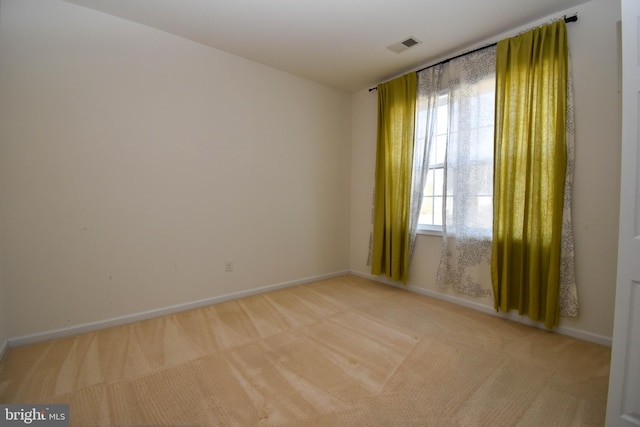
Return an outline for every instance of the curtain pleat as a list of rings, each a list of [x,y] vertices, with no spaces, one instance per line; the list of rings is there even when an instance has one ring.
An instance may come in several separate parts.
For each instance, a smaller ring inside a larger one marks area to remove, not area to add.
[[[416,73],[410,73],[388,82],[378,85],[378,126],[374,207],[374,220],[371,259],[372,274],[385,275],[392,279],[406,284],[409,264],[410,240],[410,214],[414,141],[416,90]]]
[[[568,63],[567,97],[566,137],[567,153],[567,168],[565,182],[563,209],[563,223],[562,228],[561,251],[560,294],[560,316],[575,317],[579,314],[579,307],[575,268],[574,236],[572,222],[572,200],[575,163],[575,132],[572,67],[570,59]]]
[[[513,308],[535,321],[543,321],[548,329],[557,325],[559,320],[559,307],[562,227],[564,191],[567,166],[566,129],[568,53],[565,22],[560,20],[498,43],[496,63],[496,91],[494,169],[494,207],[492,255],[492,279],[495,309],[507,312]]]

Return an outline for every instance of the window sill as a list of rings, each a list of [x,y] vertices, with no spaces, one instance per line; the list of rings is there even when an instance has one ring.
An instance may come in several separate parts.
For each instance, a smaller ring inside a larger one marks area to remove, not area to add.
[[[441,229],[437,229],[421,228],[417,230],[417,234],[422,235],[439,236],[443,236],[443,233]]]

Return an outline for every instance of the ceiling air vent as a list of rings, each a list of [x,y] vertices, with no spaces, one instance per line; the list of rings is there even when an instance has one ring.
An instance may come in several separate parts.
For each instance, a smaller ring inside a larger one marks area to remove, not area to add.
[[[412,36],[407,38],[407,39],[397,43],[387,46],[387,50],[388,49],[396,53],[400,53],[420,43],[421,43],[421,41]]]
[[[409,48],[419,43],[415,38],[408,38],[408,39],[402,42],[402,44]]]

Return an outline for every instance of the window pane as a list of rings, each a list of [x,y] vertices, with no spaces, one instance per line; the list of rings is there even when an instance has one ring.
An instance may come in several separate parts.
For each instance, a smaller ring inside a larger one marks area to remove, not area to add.
[[[443,172],[444,172],[443,168],[439,168],[437,169],[432,169],[434,177],[434,181],[433,194],[438,196],[442,196],[443,186]]]
[[[419,224],[433,225],[433,197],[424,197],[423,200],[421,209],[419,217]]]
[[[434,212],[433,221],[433,225],[437,225],[441,226],[442,224],[442,196],[438,196],[433,198],[433,208]]]
[[[433,169],[429,169],[427,173],[426,183],[425,186],[423,194],[425,196],[429,196],[433,195],[434,188],[434,184],[433,179],[434,178]]]
[[[442,134],[447,132],[448,124],[448,107],[446,103],[446,97],[441,97],[441,102],[445,102],[443,106],[442,104],[438,107],[437,111],[436,134]]]
[[[445,161],[446,147],[447,139],[447,135],[445,134],[443,135],[438,135],[436,139],[434,144],[432,144],[432,148],[430,160],[431,164],[443,164]]]

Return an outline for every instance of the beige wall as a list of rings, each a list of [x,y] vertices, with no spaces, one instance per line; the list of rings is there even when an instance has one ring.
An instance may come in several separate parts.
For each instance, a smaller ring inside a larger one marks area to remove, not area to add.
[[[561,327],[609,338],[612,336],[614,295],[615,291],[619,201],[620,147],[619,123],[620,117],[618,35],[617,24],[620,18],[620,6],[618,0],[593,0],[567,13],[578,12],[579,22],[568,25],[569,43],[574,69],[576,138],[576,165],[573,220],[575,229],[577,278],[581,311],[579,318],[562,318]],[[364,90],[353,95],[351,242],[351,270],[365,274],[370,271],[366,264],[371,214],[371,203],[375,157],[376,113],[376,93]],[[441,238],[421,235],[418,239],[408,281],[412,286],[487,307],[492,307],[492,299],[479,300],[461,296],[435,286],[435,271],[437,267]]]
[[[7,349],[9,337],[8,330],[6,322],[6,300],[4,296],[4,288],[3,284],[1,280],[1,274],[0,276],[0,359],[2,358],[3,352]]]
[[[349,185],[351,122],[351,95],[168,34],[61,1],[2,0],[0,18],[0,130],[0,234],[2,238],[1,267],[9,337],[20,337],[272,285],[349,270]],[[225,260],[234,262],[234,272],[225,272]]]

